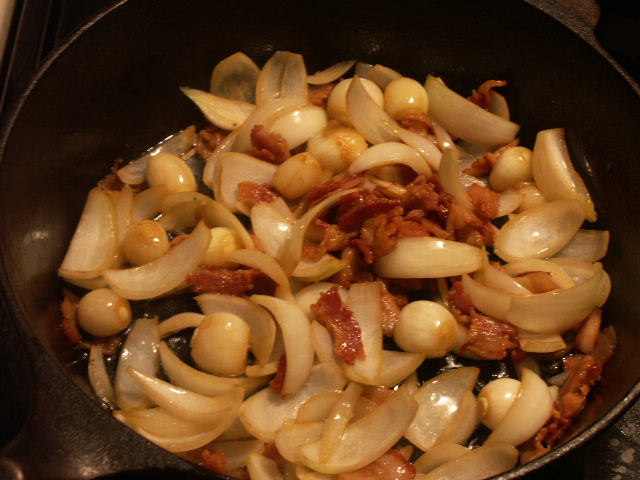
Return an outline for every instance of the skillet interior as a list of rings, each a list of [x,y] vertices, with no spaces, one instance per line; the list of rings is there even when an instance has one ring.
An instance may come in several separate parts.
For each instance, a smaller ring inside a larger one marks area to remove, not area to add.
[[[639,240],[638,205],[632,192],[640,179],[633,160],[637,151],[635,137],[640,117],[639,94],[593,46],[528,3],[505,0],[408,1],[376,6],[364,1],[326,1],[322,5],[283,1],[229,1],[225,2],[129,0],[78,34],[47,64],[22,101],[6,133],[0,175],[0,226],[5,235],[0,248],[4,265],[3,286],[11,312],[33,343],[41,344],[54,362],[45,364],[62,372],[67,390],[92,415],[99,415],[77,356],[60,331],[58,307],[61,284],[55,274],[74,229],[88,190],[105,174],[118,156],[129,160],[169,134],[201,120],[200,114],[177,89],[183,85],[206,89],[213,64],[232,53],[241,50],[261,64],[277,49],[303,53],[310,73],[341,60],[353,58],[383,64],[420,80],[432,71],[463,94],[490,78],[505,79],[510,85],[502,90],[509,100],[514,120],[522,125],[521,143],[531,148],[536,130],[561,126],[567,129],[569,148],[595,199],[601,220],[597,227],[612,230],[612,240],[605,266],[615,286],[605,310],[605,318],[615,323],[620,341],[618,353],[607,366],[606,375],[566,441],[614,415],[609,412],[627,396],[640,377],[640,353],[634,347],[640,340],[635,320],[639,313],[633,290],[640,274]],[[107,419],[106,428],[120,435],[125,428]],[[136,445],[145,442],[126,433],[125,438]],[[578,442],[570,441],[561,451]]]

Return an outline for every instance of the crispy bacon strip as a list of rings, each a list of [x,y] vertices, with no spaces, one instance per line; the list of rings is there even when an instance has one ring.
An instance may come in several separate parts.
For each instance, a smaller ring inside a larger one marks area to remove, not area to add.
[[[337,475],[337,480],[413,480],[416,474],[416,470],[413,464],[406,459],[397,450],[391,449],[373,462],[357,470],[351,472],[343,473]]]
[[[276,199],[278,195],[272,191],[269,184],[263,184],[261,185],[254,182],[246,181],[238,184],[238,192],[239,200],[250,208],[259,203],[266,202],[270,202]]]
[[[353,365],[356,359],[364,359],[365,355],[361,335],[361,330],[357,320],[349,308],[343,304],[339,294],[339,287],[334,286],[325,293],[320,293],[320,298],[317,303],[311,305],[311,309],[321,323],[328,328],[334,339],[334,351],[339,358],[349,365]]]
[[[275,132],[270,132],[262,125],[255,125],[251,132],[251,136],[252,150],[251,155],[255,157],[269,162],[278,165],[282,163],[290,157],[288,142],[283,136]]]
[[[246,269],[231,270],[225,268],[213,267],[205,264],[203,269],[192,273],[187,276],[186,281],[194,293],[216,293],[239,296],[243,295],[248,291],[254,289],[254,281],[261,272],[254,268]]]
[[[269,383],[272,389],[278,393],[281,393],[284,382],[286,370],[287,361],[286,360],[286,355],[287,354],[283,353],[279,360],[277,371],[273,379]]]
[[[339,210],[339,216],[337,224],[342,231],[351,232],[359,230],[363,225],[366,220],[378,215],[391,213],[392,217],[398,215],[390,212],[399,210],[401,214],[402,210],[402,201],[395,199],[388,199],[379,194],[374,193],[367,189],[361,189],[356,192],[347,195],[341,199],[341,204]]]
[[[378,279],[377,282],[380,288],[382,311],[382,327],[384,335],[391,337],[393,336],[393,330],[399,318],[401,307],[405,306],[408,302],[408,299],[406,295],[400,295],[396,297],[390,293],[388,287],[382,280]]]
[[[481,84],[477,90],[473,90],[472,94],[469,100],[484,109],[488,110],[490,103],[490,95],[493,88],[499,87],[507,85],[507,81],[501,80],[487,80]]]
[[[309,203],[309,208],[314,206],[334,194],[344,190],[348,190],[352,188],[356,188],[364,183],[366,179],[363,173],[350,176],[346,176],[342,174],[336,176],[329,181],[318,186],[314,186],[307,195],[307,199]]]
[[[196,153],[206,160],[220,144],[228,134],[229,132],[210,124],[198,132],[196,139]]]
[[[467,341],[460,349],[460,353],[467,351],[474,353],[484,358],[492,360],[502,360],[507,356],[508,350],[518,347],[517,336],[517,330],[513,325],[479,314],[472,306],[470,317],[470,325]]]
[[[328,84],[320,85],[309,85],[309,103],[310,103],[316,106],[325,107],[328,98],[335,85],[333,82]]]

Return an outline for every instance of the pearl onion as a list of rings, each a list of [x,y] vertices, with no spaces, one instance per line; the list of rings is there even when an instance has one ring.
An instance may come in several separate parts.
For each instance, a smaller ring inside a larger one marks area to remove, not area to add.
[[[130,324],[132,316],[130,305],[128,300],[119,296],[109,288],[100,288],[90,292],[81,298],[77,311],[79,324],[82,329],[92,335],[103,337],[114,335],[125,329]]]
[[[209,246],[201,262],[225,268],[237,268],[238,264],[230,262],[221,261],[217,258],[221,255],[235,251],[245,247],[240,236],[237,232],[230,228],[226,227],[215,227],[210,229],[211,239]]]
[[[346,170],[355,159],[359,155],[367,149],[368,145],[364,137],[353,128],[332,122],[321,131],[309,139],[307,146],[307,151],[317,159],[324,170],[329,170],[335,174]]]
[[[429,102],[426,90],[420,83],[411,78],[406,77],[402,77],[394,80],[388,84],[384,92],[384,98],[385,100],[384,109],[393,119],[398,120],[402,119],[405,115],[419,115],[428,113]]]
[[[162,185],[166,186],[169,194],[184,191],[195,191],[197,186],[195,177],[189,166],[179,157],[175,155],[161,152],[150,158],[147,168],[147,181],[150,187]]]
[[[519,182],[525,182],[533,180],[531,164],[532,151],[525,147],[517,146],[505,150],[500,156],[493,167],[489,177],[489,181],[492,188],[500,193]]]
[[[332,90],[327,100],[327,113],[330,119],[338,121],[344,125],[348,126],[352,126],[347,114],[346,103],[346,95],[352,79],[348,78],[338,83]],[[367,92],[380,107],[384,107],[384,95],[380,87],[370,80],[362,78],[361,81]]]
[[[219,312],[205,317],[195,331],[191,341],[191,356],[198,367],[204,371],[215,375],[228,376],[235,376],[242,375],[245,371],[247,364],[250,328],[244,320],[235,314],[223,312]]]
[[[131,227],[125,236],[122,243],[122,250],[129,263],[134,266],[143,265],[159,258],[170,250],[170,245],[167,234],[163,227],[158,222],[151,220],[142,220]]]
[[[510,378],[500,378],[489,383],[482,389],[478,396],[477,409],[479,419],[489,428],[493,430],[500,424],[518,395],[520,385],[520,381]]]
[[[275,188],[287,199],[295,199],[304,195],[309,192],[313,185],[317,183],[322,173],[322,167],[319,161],[311,154],[307,152],[304,152],[291,157],[278,166],[273,178],[272,182]]]
[[[403,308],[394,329],[394,339],[397,345],[405,351],[425,354],[427,358],[433,358],[442,357],[454,347],[458,333],[457,324],[452,314],[443,306],[434,302],[421,300],[412,302]]]

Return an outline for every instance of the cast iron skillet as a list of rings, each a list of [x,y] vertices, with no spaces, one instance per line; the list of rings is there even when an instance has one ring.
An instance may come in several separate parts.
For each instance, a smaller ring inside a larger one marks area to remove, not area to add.
[[[596,202],[600,219],[596,227],[611,230],[611,245],[605,264],[615,286],[604,312],[619,333],[619,347],[582,415],[557,449],[545,457],[501,477],[508,479],[528,474],[587,441],[611,423],[640,394],[640,327],[636,287],[640,273],[640,223],[636,220],[640,212],[635,191],[640,182],[640,170],[635,166],[640,115],[640,90],[599,47],[588,25],[547,0],[409,0],[381,3],[360,0],[311,2],[280,0],[263,1],[131,0],[118,3],[79,31],[48,60],[19,101],[4,132],[0,182],[1,277],[4,297],[32,361],[34,388],[30,418],[20,436],[0,453],[0,476],[12,479],[78,479],[145,470],[160,478],[198,478],[211,474],[149,443],[114,420],[93,397],[85,377],[86,365],[59,329],[60,280],[55,276],[89,189],[106,174],[115,158],[133,159],[154,143],[192,123],[202,124],[201,115],[177,89],[184,85],[206,90],[213,64],[236,51],[244,51],[261,65],[276,49],[303,53],[311,73],[340,60],[355,58],[371,63],[381,63],[419,80],[434,71],[453,88],[466,93],[488,78],[506,79],[510,85],[503,90],[511,104],[514,120],[522,125],[521,143],[530,147],[538,129],[566,127],[570,151]]]

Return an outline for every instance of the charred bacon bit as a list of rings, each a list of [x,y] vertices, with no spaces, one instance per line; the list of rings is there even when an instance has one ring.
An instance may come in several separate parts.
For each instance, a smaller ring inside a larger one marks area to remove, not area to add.
[[[278,195],[272,191],[269,184],[263,184],[261,185],[254,182],[246,181],[238,184],[238,192],[239,200],[250,208],[251,208],[257,204],[264,202],[270,202],[276,199]]]
[[[524,444],[521,450],[521,462],[526,463],[536,459],[550,451],[553,446],[570,426],[575,418],[583,408],[586,402],[586,398],[592,387],[600,380],[604,365],[611,357],[616,347],[616,337],[614,329],[610,326],[601,331],[592,353],[581,356],[576,355],[575,363],[569,366],[571,372],[560,389],[550,420],[535,436]]]
[[[493,88],[505,86],[507,85],[507,81],[499,80],[487,80],[481,84],[477,90],[473,90],[471,97],[469,97],[469,100],[484,109],[488,111],[490,104],[490,95]]]
[[[448,296],[448,300],[451,308],[461,315],[465,315],[465,322],[458,322],[468,326],[469,322],[468,317],[471,313],[473,306],[472,302],[469,296],[465,291],[461,281],[455,281],[453,284]]]
[[[519,145],[519,139],[516,139],[511,142],[499,148],[493,152],[488,152],[474,161],[474,162],[471,166],[464,170],[464,173],[479,177],[489,174],[502,154],[508,149]]]
[[[312,225],[318,229],[322,234],[322,240],[317,244],[312,244],[303,246],[303,256],[314,262],[319,260],[326,252],[335,251],[342,251],[348,246],[350,241],[356,234],[355,232],[348,234],[344,232],[336,225],[325,222],[317,218],[313,220]]]
[[[223,268],[215,267],[205,264],[201,270],[192,273],[187,276],[186,281],[194,293],[217,293],[230,295],[241,296],[254,288],[254,281],[261,272],[254,268],[233,270]]]
[[[337,480],[411,480],[415,478],[416,470],[413,464],[411,463],[401,454],[397,450],[391,449],[373,462],[355,471],[337,474]]]
[[[348,260],[348,264],[339,272],[332,276],[330,281],[339,285],[345,288],[349,288],[353,283],[362,283],[375,281],[375,277],[371,272],[362,258],[357,253],[356,249],[352,247],[347,247],[340,258]]]
[[[356,359],[364,359],[365,355],[361,335],[361,330],[357,320],[351,311],[342,301],[339,294],[339,287],[334,286],[325,293],[320,293],[320,298],[317,303],[311,305],[311,309],[318,319],[330,332],[334,339],[334,351],[339,358],[349,365],[353,365]]]
[[[377,215],[387,214],[398,208],[402,209],[402,201],[395,199],[389,199],[367,189],[362,189],[347,195],[341,199],[341,204],[339,209],[337,226],[343,231],[348,232],[358,231],[366,220]]]
[[[433,124],[430,117],[424,113],[420,115],[407,115],[401,118],[400,123],[402,127],[424,137],[432,133],[432,126]]]
[[[515,327],[509,324],[477,313],[473,307],[471,310],[469,332],[467,341],[460,349],[460,353],[467,351],[474,353],[486,359],[493,360],[503,360],[507,355],[509,350],[518,347],[517,336],[517,331]]]
[[[337,175],[329,181],[318,186],[314,186],[307,195],[307,199],[309,203],[309,209],[332,195],[342,191],[347,190],[361,186],[366,180],[363,172],[355,175],[349,176],[342,174]]]
[[[224,474],[227,473],[226,468],[227,460],[225,454],[221,451],[211,446],[207,446],[202,452],[202,462],[203,466],[213,471]]]
[[[197,133],[195,150],[198,155],[207,160],[209,157],[222,142],[229,132],[221,129],[213,125],[209,125],[201,130]]]
[[[283,136],[278,133],[269,131],[262,125],[255,125],[251,132],[251,136],[252,150],[251,155],[255,157],[269,162],[278,165],[282,163],[290,157],[288,142]]]
[[[402,223],[402,219],[401,215],[402,211],[402,207],[394,207],[389,212],[379,214],[373,217],[365,220],[360,230],[360,238],[352,241],[352,244],[358,248],[363,253],[365,262],[370,265],[375,259],[389,254],[397,245],[397,233]]]
[[[320,85],[309,85],[309,89],[308,93],[309,97],[309,103],[310,103],[316,106],[325,107],[328,98],[335,85],[333,82],[328,84]]]
[[[77,345],[82,341],[82,336],[79,329],[79,325],[77,315],[77,309],[80,301],[80,297],[76,296],[73,292],[63,287],[63,299],[60,306],[62,315],[61,323],[64,333],[72,344]]]
[[[281,393],[284,382],[286,370],[286,355],[287,354],[283,353],[279,360],[277,371],[275,375],[269,384],[274,391],[278,393]]]
[[[380,288],[382,312],[382,327],[384,335],[391,337],[393,336],[393,329],[398,321],[401,309],[404,306],[408,303],[408,299],[406,295],[401,295],[394,297],[389,291],[388,287],[382,280],[378,279],[377,282]]]
[[[470,200],[476,210],[481,213],[482,216],[487,219],[493,219],[497,217],[499,212],[499,204],[500,194],[489,189],[481,185],[473,183],[467,190]]]

